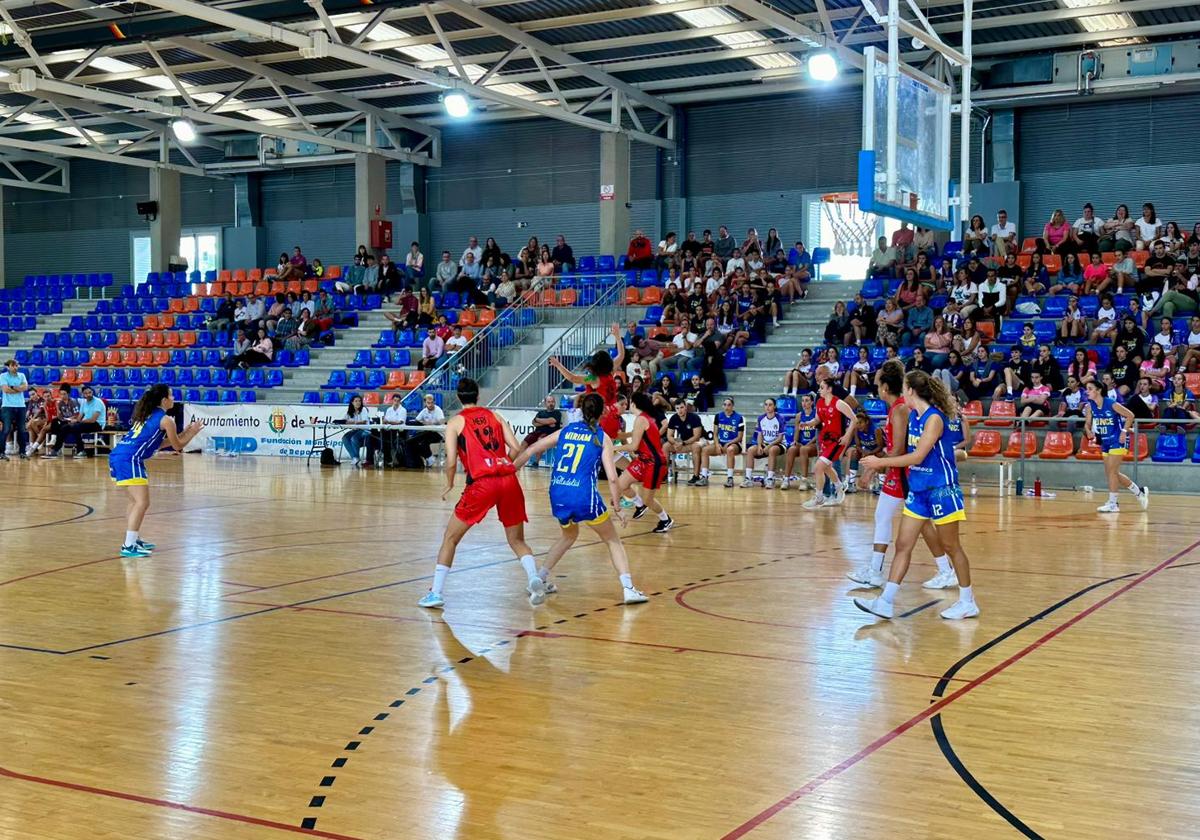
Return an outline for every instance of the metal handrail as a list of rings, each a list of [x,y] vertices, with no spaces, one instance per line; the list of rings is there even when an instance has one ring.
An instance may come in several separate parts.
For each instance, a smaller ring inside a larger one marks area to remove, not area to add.
[[[490,403],[491,407],[510,408],[539,407],[546,394],[555,389],[564,380],[556,371],[551,374],[547,361],[552,357],[558,357],[572,370],[580,364],[604,342],[613,323],[624,323],[626,319],[625,282],[619,277],[617,282],[599,294],[595,302],[566,327],[560,337],[546,346],[536,359],[524,368],[494,396]]]

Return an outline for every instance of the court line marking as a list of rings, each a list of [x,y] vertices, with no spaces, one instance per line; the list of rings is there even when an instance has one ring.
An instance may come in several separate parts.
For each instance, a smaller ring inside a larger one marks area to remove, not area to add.
[[[13,771],[0,766],[0,778],[22,781],[99,796],[143,804],[267,828],[334,840],[364,840],[355,836],[299,827],[278,821],[193,805],[131,793]]]
[[[95,508],[85,503],[69,500],[28,497],[16,497],[15,501],[32,501],[49,502],[85,508],[85,512],[72,517],[50,522],[4,528],[0,528],[0,532],[8,532],[41,528],[67,524],[92,516],[95,512]]]
[[[1120,588],[1046,633],[998,664],[884,734],[838,764],[829,768],[722,836],[720,840],[737,840],[833,779],[850,769],[914,727],[937,714],[944,708],[1021,660],[1087,617],[1165,569],[1200,546],[1198,540],[1135,578]]]

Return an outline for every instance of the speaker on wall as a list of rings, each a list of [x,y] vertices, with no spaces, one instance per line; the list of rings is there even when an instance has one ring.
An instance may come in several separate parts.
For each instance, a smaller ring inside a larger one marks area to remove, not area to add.
[[[147,220],[151,220],[157,216],[158,210],[158,203],[155,201],[148,201],[146,202],[136,202],[136,208],[138,215],[143,216]]]

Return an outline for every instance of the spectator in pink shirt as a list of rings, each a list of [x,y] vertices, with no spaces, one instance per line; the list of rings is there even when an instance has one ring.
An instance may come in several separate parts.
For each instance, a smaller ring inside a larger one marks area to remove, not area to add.
[[[445,341],[438,335],[436,330],[431,328],[422,346],[422,358],[418,368],[431,372],[445,352]]]
[[[1052,253],[1060,255],[1077,252],[1079,248],[1072,226],[1068,223],[1062,210],[1057,208],[1053,213],[1050,221],[1044,225],[1042,237],[1037,240],[1037,252],[1041,254]]]
[[[1041,373],[1035,370],[1030,373],[1032,384],[1022,390],[1021,395],[1021,417],[1047,416],[1050,408],[1051,387],[1043,382]]]
[[[280,281],[285,281],[300,280],[304,278],[307,271],[308,264],[306,259],[302,253],[300,246],[294,246],[292,255],[286,264],[282,264],[282,260],[285,255],[281,255],[281,264],[277,278]]]

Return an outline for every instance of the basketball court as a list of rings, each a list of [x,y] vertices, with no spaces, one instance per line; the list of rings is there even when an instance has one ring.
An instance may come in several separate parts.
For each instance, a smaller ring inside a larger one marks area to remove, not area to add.
[[[918,588],[933,566],[921,553],[891,623],[878,623],[852,607],[845,573],[869,551],[872,496],[860,493],[839,510],[803,513],[795,493],[674,487],[665,500],[680,527],[661,537],[638,521],[624,531],[634,572],[651,603],[624,608],[602,547],[585,537],[560,566],[559,593],[535,611],[525,601],[522,576],[494,519],[469,534],[449,582],[444,616],[418,609],[450,504],[439,502],[440,475],[326,471],[274,459],[185,457],[155,462],[155,503],[143,531],[161,546],[151,560],[119,560],[113,550],[125,502],[108,484],[103,461],[25,464],[0,493],[5,561],[0,588],[0,792],[2,837],[268,837],[299,833],[347,838],[814,837],[1190,837],[1198,815],[1190,783],[1197,747],[1191,671],[1178,664],[1198,628],[1187,606],[1198,594],[1194,499],[1159,496],[1150,510],[1097,520],[1092,496],[1065,494],[1054,500],[1002,499],[986,488],[968,502],[967,545],[983,612],[976,621],[944,622],[936,616],[943,594]],[[559,530],[547,509],[544,474],[525,471],[530,543],[543,553]]]

